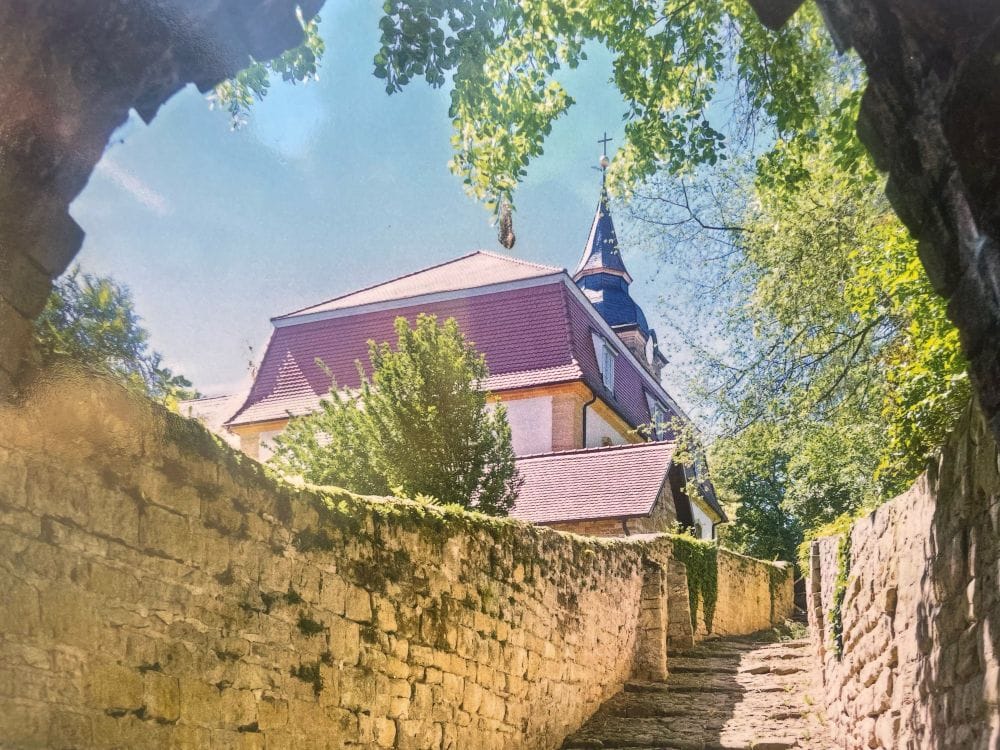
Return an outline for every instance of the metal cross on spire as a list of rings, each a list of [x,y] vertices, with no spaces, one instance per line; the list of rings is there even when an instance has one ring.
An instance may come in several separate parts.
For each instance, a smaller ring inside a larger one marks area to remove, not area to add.
[[[596,141],[601,144],[603,148],[603,155],[606,156],[607,154],[607,144],[614,139],[608,137],[605,130],[603,138]]]
[[[613,139],[607,136],[606,130],[602,139],[598,139],[598,143],[602,145],[602,155],[599,161],[600,168],[602,175],[602,194],[605,187],[606,170],[610,163],[610,159],[607,155],[607,144]]]

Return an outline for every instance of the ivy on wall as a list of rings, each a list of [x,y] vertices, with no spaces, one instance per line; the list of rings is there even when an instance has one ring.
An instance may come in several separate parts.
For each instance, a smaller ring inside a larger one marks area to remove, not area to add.
[[[838,544],[837,561],[837,573],[834,583],[831,607],[827,614],[831,635],[833,652],[839,660],[843,653],[843,629],[842,610],[847,590],[848,579],[851,566],[851,552],[850,535],[849,531],[840,537]]]
[[[697,632],[697,617],[699,600],[702,604],[703,617],[707,632],[712,633],[714,616],[718,593],[718,546],[713,542],[701,541],[687,535],[677,535],[672,537],[674,558],[686,565],[691,618],[693,631]]]

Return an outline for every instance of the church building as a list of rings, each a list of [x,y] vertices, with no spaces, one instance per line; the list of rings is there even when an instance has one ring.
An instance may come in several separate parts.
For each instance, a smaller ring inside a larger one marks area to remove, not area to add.
[[[358,388],[357,360],[367,364],[367,340],[394,341],[393,321],[400,315],[413,321],[420,312],[455,319],[466,338],[484,355],[490,374],[483,387],[506,406],[523,486],[512,516],[569,531],[606,536],[661,531],[679,522],[704,538],[714,538],[717,525],[727,520],[710,486],[674,460],[675,446],[667,422],[685,416],[660,382],[660,372],[666,361],[642,310],[629,293],[632,279],[622,259],[604,188],[581,258],[575,272],[481,250],[272,319],[273,333],[251,388],[227,419],[217,419],[218,401],[212,414],[246,454],[263,461],[270,457],[270,441],[285,428],[289,418],[314,411],[334,380],[339,388]],[[199,415],[198,402],[190,402],[189,413]],[[699,493],[687,493],[689,486],[699,486]]]

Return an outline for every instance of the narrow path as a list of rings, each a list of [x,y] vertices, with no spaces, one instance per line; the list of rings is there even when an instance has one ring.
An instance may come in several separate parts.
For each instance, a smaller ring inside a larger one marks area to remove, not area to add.
[[[807,640],[772,642],[742,638],[705,641],[694,648],[671,655],[668,664],[670,674],[665,683],[629,682],[623,691],[607,701],[581,729],[565,741],[563,749],[604,748],[674,750],[830,750],[834,745],[828,738],[814,697],[820,695],[814,686]]]

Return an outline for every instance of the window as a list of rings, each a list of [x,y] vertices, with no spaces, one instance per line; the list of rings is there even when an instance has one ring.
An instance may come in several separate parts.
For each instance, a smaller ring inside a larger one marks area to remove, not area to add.
[[[671,413],[666,406],[646,391],[646,396],[650,417],[650,433],[653,438],[657,440],[665,440],[671,437],[670,421],[671,417]]]
[[[615,374],[615,362],[616,352],[613,346],[603,337],[596,333],[592,333],[594,348],[603,382],[606,388],[610,391],[614,392]]]

